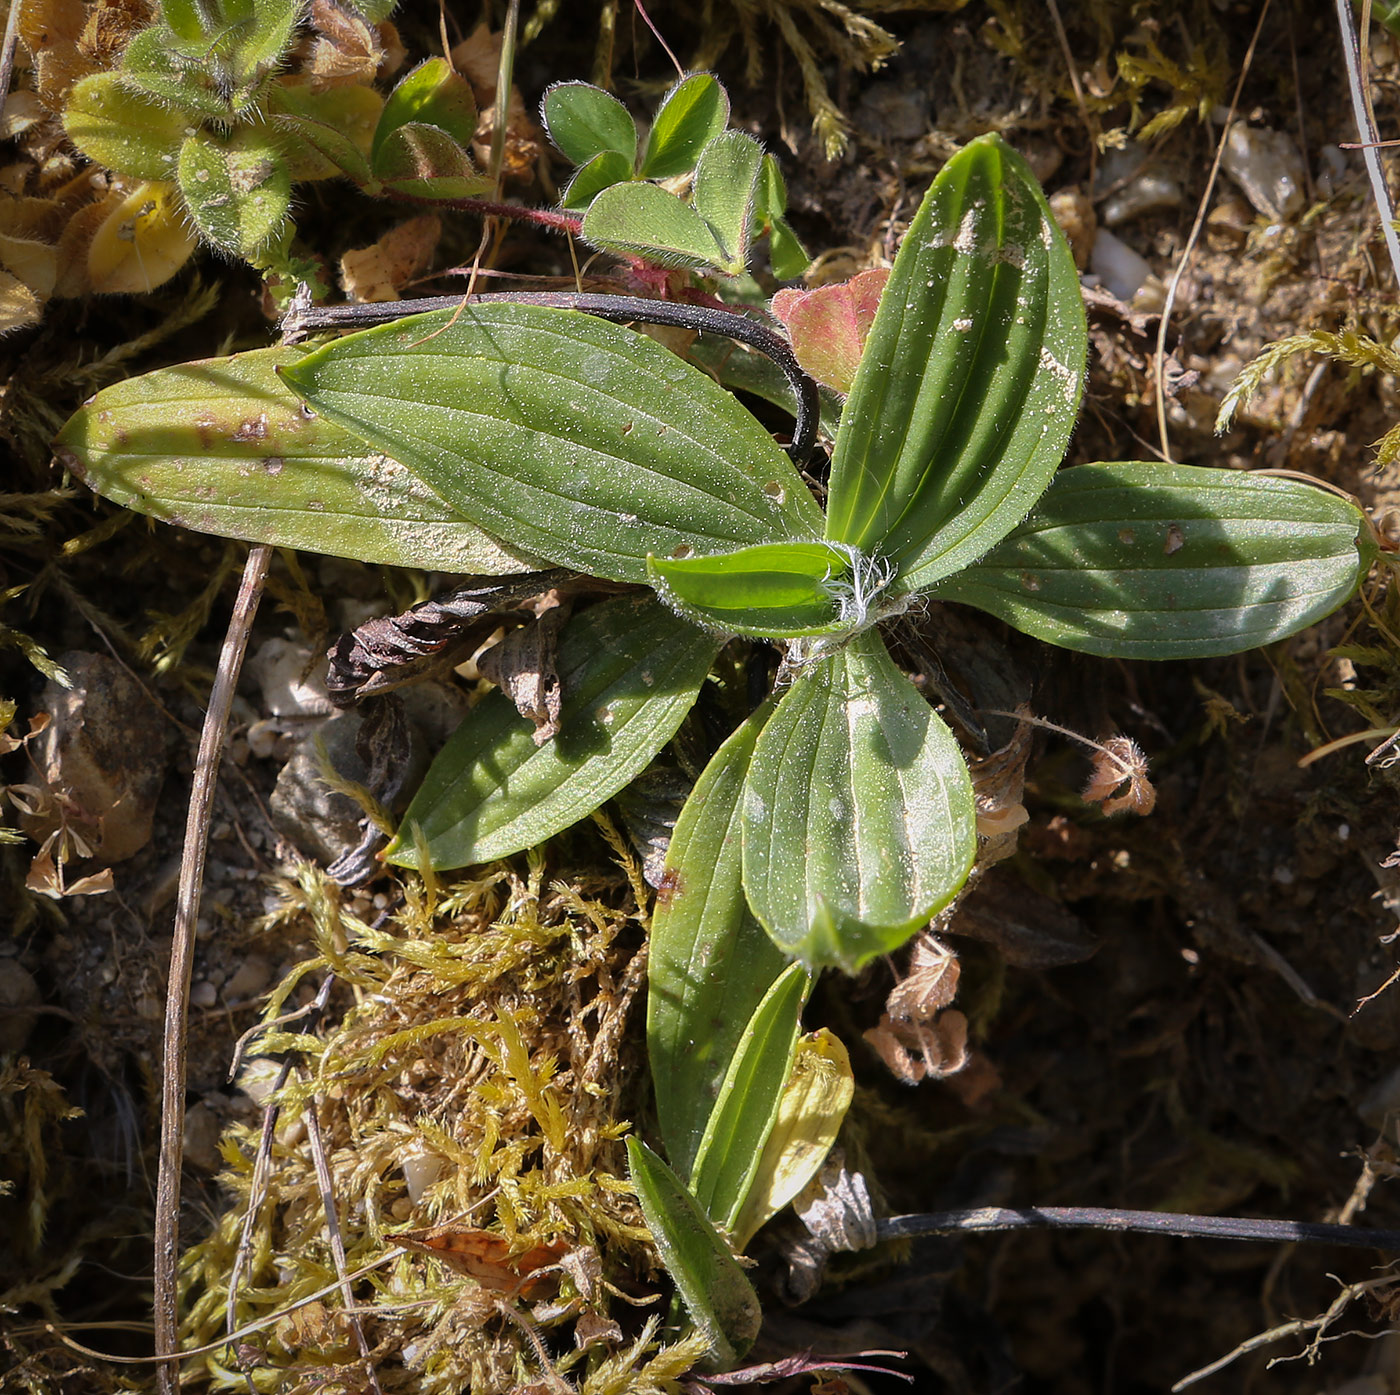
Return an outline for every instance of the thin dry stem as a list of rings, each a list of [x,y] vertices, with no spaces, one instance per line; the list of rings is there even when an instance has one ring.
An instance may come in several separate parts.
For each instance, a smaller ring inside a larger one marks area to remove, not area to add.
[[[235,690],[273,550],[261,544],[250,549],[224,643],[201,734],[192,783],[178,891],[168,979],[163,1051],[162,1112],[155,1228],[154,1279],[154,1327],[158,1390],[164,1395],[177,1395],[179,1358],[177,1288],[183,1127],[185,1118],[186,1032],[194,945],[217,774]]]

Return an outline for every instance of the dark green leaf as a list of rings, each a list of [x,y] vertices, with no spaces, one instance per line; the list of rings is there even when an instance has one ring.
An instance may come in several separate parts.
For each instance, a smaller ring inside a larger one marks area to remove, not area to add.
[[[857,619],[842,608],[839,583],[850,571],[850,557],[830,545],[818,542],[760,544],[724,554],[678,560],[649,558],[649,578],[665,602],[696,622],[726,633],[776,638],[833,633],[853,627]]]
[[[740,800],[755,740],[772,707],[763,706],[729,737],[706,766],[681,812],[668,849],[662,886],[653,914],[648,965],[647,1042],[659,1127],[671,1164],[681,1176],[689,1178],[696,1152],[744,1026],[787,961],[750,913],[741,884]]]
[[[729,118],[729,100],[723,87],[711,74],[700,73],[684,78],[667,95],[658,111],[648,136],[639,173],[646,179],[667,179],[687,172],[695,167],[705,146],[724,131]]]
[[[970,777],[955,739],[924,698],[894,666],[877,634],[867,630],[831,657],[816,659],[796,679],[759,736],[747,778],[743,814],[744,885],[753,910],[780,948],[814,966],[835,965],[852,971],[876,955],[895,949],[963,886],[975,853],[975,813]]]
[[[769,252],[770,265],[774,276],[781,280],[795,280],[803,276],[811,262],[808,252],[784,218],[775,218],[771,225]]]
[[[373,173],[389,188],[402,195],[423,199],[456,199],[478,197],[493,187],[490,177],[476,169],[469,153],[455,138],[435,125],[407,122],[396,127],[380,145],[373,161]]]
[[[441,57],[422,62],[399,82],[387,100],[375,133],[371,151],[371,162],[378,174],[381,155],[394,132],[409,124],[435,127],[461,148],[469,147],[475,133],[478,117],[477,107],[470,84]]]
[[[744,1028],[696,1154],[690,1181],[691,1191],[709,1218],[731,1231],[748,1198],[790,1074],[799,1031],[800,1014],[812,981],[804,966],[794,963],[773,983]]]
[[[613,151],[604,151],[577,170],[561,195],[560,203],[563,208],[579,211],[587,210],[598,194],[614,185],[625,183],[630,179],[631,167],[625,158]]]
[[[542,746],[536,746],[531,725],[499,689],[475,706],[436,759],[407,812],[399,836],[386,855],[398,865],[417,866],[420,837],[433,866],[444,870],[488,861],[530,848],[586,817],[633,779],[672,737],[692,705],[718,649],[718,643],[649,597],[625,596],[595,606],[569,622],[557,658],[563,701],[562,730]]]
[[[370,89],[354,85],[316,90],[309,84],[276,84],[272,89],[272,100],[277,110],[274,119],[276,127],[289,133],[287,156],[294,178],[318,178],[340,171],[362,185],[374,184],[367,151],[382,108],[382,100]],[[319,155],[331,168],[319,165]],[[307,144],[316,153],[308,157]]]
[[[895,560],[905,589],[919,590],[975,560],[1009,532],[1031,508],[1059,465],[1078,411],[1087,339],[1078,278],[1071,255],[1028,165],[995,134],[973,141],[946,164],[929,190],[901,245],[845,409],[832,461],[827,536]]]
[[[714,336],[701,336],[685,350],[688,360],[702,367],[732,391],[749,393],[795,415],[796,403],[790,381],[770,358],[758,352]],[[830,441],[838,430],[844,398],[819,384],[819,416],[822,435]]]
[[[301,350],[275,347],[226,358],[189,363],[123,381],[103,390],[67,422],[54,444],[63,465],[105,498],[173,524],[215,534],[373,562],[471,575],[522,572],[533,565],[507,554],[400,465],[326,419],[310,415],[276,375],[276,366],[297,362]]]
[[[460,511],[503,541],[553,563],[619,581],[646,582],[648,555],[667,556],[817,535],[821,513],[787,459],[759,424],[725,390],[648,338],[589,316],[531,305],[498,303],[420,316],[337,340],[285,371],[286,380],[317,409],[405,464]]]
[[[630,1177],[659,1254],[678,1291],[693,1324],[711,1343],[707,1368],[718,1371],[732,1368],[750,1348],[761,1326],[761,1307],[751,1284],[721,1236],[677,1176],[653,1151],[634,1137],[626,1139]]]
[[[636,157],[638,140],[636,126],[625,106],[609,93],[589,83],[574,81],[554,84],[547,89],[541,107],[542,121],[554,143],[576,166],[585,166],[601,154],[612,153],[624,159],[629,177]]]
[[[657,185],[633,182],[615,184],[597,194],[585,215],[580,233],[587,242],[605,249],[640,257],[660,265],[698,269],[725,264],[724,251],[710,226],[689,204]]]
[[[1360,509],[1343,498],[1297,481],[1233,471],[1148,463],[1084,465],[1059,473],[1030,518],[979,563],[940,583],[934,594],[984,608],[1030,635],[1082,652],[1128,658],[1189,658],[1234,653],[1280,639],[1322,618],[1349,598],[1375,555]]]

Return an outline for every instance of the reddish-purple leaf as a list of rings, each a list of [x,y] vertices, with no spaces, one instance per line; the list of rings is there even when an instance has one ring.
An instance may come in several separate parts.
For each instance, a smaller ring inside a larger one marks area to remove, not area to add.
[[[780,290],[772,300],[772,313],[786,326],[796,355],[805,370],[821,383],[843,393],[849,392],[889,271],[884,267],[863,271],[847,282],[826,285],[811,291]]]

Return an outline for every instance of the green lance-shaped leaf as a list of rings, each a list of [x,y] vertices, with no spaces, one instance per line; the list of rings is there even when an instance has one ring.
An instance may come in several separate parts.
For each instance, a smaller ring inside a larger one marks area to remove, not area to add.
[[[982,561],[939,584],[934,595],[983,608],[1036,638],[1082,652],[1125,658],[1191,658],[1234,653],[1281,639],[1324,617],[1350,597],[1376,555],[1364,517],[1350,501],[1297,481],[1233,471],[1148,463],[1082,465],[1059,473],[1032,515]]]
[[[284,377],[313,407],[409,467],[446,500],[503,542],[559,565],[620,581],[647,582],[647,555],[673,556],[819,535],[821,513],[789,461],[754,418],[713,381],[645,336],[575,312],[521,304],[498,304],[423,315],[337,340],[285,370]]]
[[[694,180],[693,207],[709,225],[724,250],[723,269],[737,275],[745,270],[756,217],[756,209],[763,156],[762,148],[752,136],[740,131],[726,131],[706,145],[700,156]]]
[[[585,212],[603,190],[625,183],[630,179],[631,166],[624,157],[613,151],[603,151],[577,170],[561,195],[560,203],[563,208]]]
[[[701,73],[685,77],[671,89],[658,110],[647,139],[639,171],[643,178],[660,180],[686,173],[695,167],[705,146],[725,130],[729,116],[729,100],[723,86],[711,74]]]
[[[123,506],[176,525],[215,534],[373,562],[469,574],[506,574],[530,569],[530,562],[511,556],[403,467],[324,418],[311,415],[276,375],[276,367],[296,362],[300,349],[274,348],[190,363],[123,381],[101,391],[65,424],[54,445],[62,464],[98,493]]]
[[[290,202],[291,180],[276,137],[262,125],[236,128],[226,139],[202,130],[186,138],[179,155],[178,186],[193,221],[204,238],[219,249],[250,259],[269,245],[283,228]]]
[[[160,11],[162,19],[177,42],[191,46],[207,43],[207,18],[203,7],[198,0],[162,0]]]
[[[640,257],[661,265],[697,269],[726,265],[726,254],[710,225],[689,204],[656,184],[631,182],[616,184],[597,193],[583,219],[581,234],[587,242],[607,250]]]
[[[706,766],[680,814],[669,846],[649,940],[647,1016],[647,1045],[660,1131],[672,1166],[683,1177],[690,1177],[695,1155],[736,1048],[751,1015],[787,961],[751,914],[742,888],[741,797],[754,743],[772,707],[766,703],[732,734]]]
[[[849,600],[850,587],[841,585],[851,570],[851,557],[827,542],[795,542],[758,545],[723,554],[678,560],[649,558],[649,580],[667,604],[697,623],[725,633],[774,638],[828,634],[855,627],[859,620],[842,605],[843,591]]]
[[[541,104],[541,119],[555,145],[576,166],[585,166],[601,155],[610,153],[624,159],[630,176],[637,152],[638,137],[635,122],[626,108],[618,99],[597,86],[580,81],[554,83],[546,91]]]
[[[479,113],[470,84],[441,57],[422,62],[400,81],[387,99],[373,138],[370,160],[379,174],[381,159],[387,158],[394,133],[408,124],[433,126],[451,138],[459,147],[468,147],[474,136]]]
[[[812,980],[804,965],[795,962],[776,980],[748,1020],[727,1071],[695,1157],[689,1188],[714,1222],[731,1230],[749,1197],[790,1074],[799,1032],[800,1013]]]
[[[1028,165],[995,135],[976,139],[950,160],[932,184],[901,245],[847,403],[833,458],[826,535],[895,560],[905,589],[920,590],[984,554],[1024,517],[1058,468],[1078,411],[1087,340],[1079,283],[1071,255]]]
[[[744,884],[752,909],[780,948],[814,966],[835,965],[850,970],[899,946],[965,883],[975,852],[975,812],[970,778],[956,740],[925,699],[895,667],[878,636],[867,630],[831,657],[816,660],[796,679],[759,736],[747,779],[742,820]]]
[[[719,647],[718,642],[674,615],[652,597],[627,596],[597,605],[571,621],[559,647],[557,663],[562,689],[562,729],[551,741],[536,747],[532,727],[499,689],[477,704],[438,756],[404,817],[401,833],[386,855],[400,865],[417,866],[420,841],[434,867],[446,869],[484,862],[532,847],[589,815],[636,776],[674,735],[693,703]]]
[[[155,99],[127,89],[118,73],[106,72],[83,78],[73,88],[63,112],[64,128],[75,146],[90,159],[107,169],[139,179],[168,181],[174,177],[178,153],[190,120],[182,113],[164,107]]]
[[[631,1136],[626,1140],[630,1178],[662,1262],[676,1287],[693,1325],[710,1341],[707,1369],[721,1371],[733,1368],[753,1344],[761,1325],[761,1309],[755,1290],[722,1237],[674,1172],[647,1146]]]
[[[279,65],[289,49],[300,18],[300,5],[297,0],[253,0],[248,13],[233,29],[231,58],[235,78],[243,85],[251,84]],[[246,97],[251,98],[253,94],[249,89]],[[249,100],[241,105],[252,105]]]
[[[179,118],[180,138],[172,143],[172,159],[189,127],[199,118],[226,122],[231,115],[228,94],[220,90],[216,68],[207,58],[207,39],[193,45],[180,42],[166,25],[159,23],[136,34],[123,52],[119,74],[123,86],[156,99],[171,114]]]

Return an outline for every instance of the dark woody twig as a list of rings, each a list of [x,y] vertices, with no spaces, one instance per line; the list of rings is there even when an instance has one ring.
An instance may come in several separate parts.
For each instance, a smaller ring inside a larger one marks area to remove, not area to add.
[[[808,461],[815,445],[820,406],[816,382],[803,370],[786,339],[747,315],[710,306],[590,292],[511,292],[507,291],[351,305],[315,306],[294,301],[282,325],[283,343],[297,343],[315,332],[330,329],[364,329],[424,312],[495,302],[525,303],[578,311],[617,323],[642,322],[720,335],[746,344],[769,357],[785,375],[796,399],[795,425],[788,453],[799,468]]]
[[[876,1220],[878,1240],[940,1234],[1043,1228],[1094,1229],[1184,1237],[1225,1239],[1266,1243],[1308,1243],[1400,1251],[1400,1231],[1365,1228],[1333,1224],[1088,1207],[1000,1208],[992,1207],[897,1216]]]

